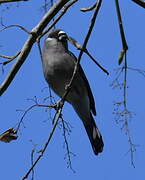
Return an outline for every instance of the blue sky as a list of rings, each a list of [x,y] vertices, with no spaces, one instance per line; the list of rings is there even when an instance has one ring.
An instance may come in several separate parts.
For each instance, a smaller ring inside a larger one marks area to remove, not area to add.
[[[35,169],[35,179],[41,179],[45,180],[50,179],[86,179],[113,180],[130,179],[134,180],[138,179],[142,180],[145,175],[144,171],[145,157],[145,144],[144,140],[145,132],[144,130],[145,124],[144,118],[145,114],[144,109],[145,103],[144,98],[145,78],[140,74],[134,71],[128,71],[128,77],[127,104],[129,110],[135,113],[130,123],[131,136],[135,144],[139,145],[134,155],[135,168],[131,167],[130,158],[128,139],[123,130],[121,131],[122,124],[116,124],[113,112],[114,107],[113,105],[114,101],[122,101],[122,90],[117,89],[113,90],[110,86],[115,77],[115,71],[118,67],[118,56],[122,46],[118,27],[115,7],[115,3],[110,1],[104,1],[96,22],[93,32],[88,44],[88,49],[95,58],[110,72],[109,77],[105,74],[84,54],[81,63],[87,76],[95,98],[96,104],[97,116],[95,119],[102,133],[105,143],[104,152],[97,156],[93,154],[88,138],[81,122],[70,105],[66,103],[63,112],[63,118],[70,123],[73,128],[68,140],[70,149],[76,156],[72,158],[72,165],[76,173],[67,168],[67,163],[64,159],[66,150],[62,147],[64,141],[61,129],[57,128],[50,144],[42,159]],[[24,120],[25,129],[22,125],[18,140],[7,144],[0,142],[0,157],[1,161],[0,166],[1,170],[0,175],[0,179],[20,179],[25,173],[31,165],[30,156],[35,143],[39,151],[45,142],[52,127],[52,124],[49,118],[49,113],[42,108],[36,108],[27,114]],[[49,95],[47,90],[42,91],[43,88],[47,86],[43,76],[42,67],[38,50],[35,44],[29,56],[15,78],[11,85],[1,98],[0,108],[1,110],[1,122],[0,131],[1,133],[10,127],[15,126],[23,114],[15,110],[19,109],[26,109],[34,103],[27,100],[36,96],[41,103],[45,97]],[[129,1],[121,1],[121,8],[125,31],[129,49],[127,56],[129,67],[145,69],[144,54],[144,49],[145,45],[144,38],[144,24],[142,20],[144,16],[144,9]],[[18,4],[14,3],[7,11],[5,6],[0,6],[0,14],[5,25],[15,24],[19,24],[30,30],[39,22],[44,13],[41,8],[42,0],[37,0],[37,3],[33,1]],[[58,24],[56,28],[62,28],[70,35],[82,43],[88,28],[91,12],[85,13],[80,12],[78,8],[87,7],[94,1],[83,0],[74,5],[62,19]],[[20,30],[13,28],[0,33],[0,42],[0,54],[13,55],[21,48],[28,35]],[[0,82],[2,82],[12,65],[12,63],[4,67],[4,74],[0,75]],[[78,55],[79,51],[70,45],[71,51]]]

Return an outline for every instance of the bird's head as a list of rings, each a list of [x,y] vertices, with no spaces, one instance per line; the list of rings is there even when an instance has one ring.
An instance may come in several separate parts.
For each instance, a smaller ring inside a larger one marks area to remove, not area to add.
[[[48,34],[47,38],[46,39],[46,44],[51,45],[51,46],[54,45],[63,44],[61,45],[65,46],[66,49],[68,45],[67,44],[68,37],[66,33],[62,30],[61,29],[57,29],[55,30],[54,30]]]

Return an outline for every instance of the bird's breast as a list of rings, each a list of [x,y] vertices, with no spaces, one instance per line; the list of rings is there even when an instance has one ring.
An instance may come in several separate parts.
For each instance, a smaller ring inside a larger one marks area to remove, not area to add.
[[[63,54],[60,58],[60,54],[56,54],[52,56],[47,56],[47,60],[46,58],[44,66],[44,71],[45,77],[47,81],[51,87],[59,96],[63,96],[63,93],[64,95],[66,85],[69,83],[73,73],[75,64],[74,63],[71,58],[69,60],[69,57],[65,56],[64,58]],[[59,59],[58,57],[59,55]]]

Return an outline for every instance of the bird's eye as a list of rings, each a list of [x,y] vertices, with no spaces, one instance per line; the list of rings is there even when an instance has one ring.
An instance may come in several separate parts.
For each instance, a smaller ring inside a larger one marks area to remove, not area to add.
[[[60,41],[65,40],[67,39],[67,35],[64,31],[60,31],[58,34],[58,38]]]

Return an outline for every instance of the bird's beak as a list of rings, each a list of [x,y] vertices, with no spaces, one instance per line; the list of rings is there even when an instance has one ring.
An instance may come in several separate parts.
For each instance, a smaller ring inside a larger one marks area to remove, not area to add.
[[[68,36],[67,35],[64,31],[60,31],[59,34],[59,39],[60,41],[67,40],[68,40]]]
[[[68,38],[66,34],[64,34],[60,36],[59,39],[60,41],[67,40],[68,40]]]

